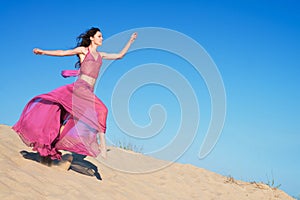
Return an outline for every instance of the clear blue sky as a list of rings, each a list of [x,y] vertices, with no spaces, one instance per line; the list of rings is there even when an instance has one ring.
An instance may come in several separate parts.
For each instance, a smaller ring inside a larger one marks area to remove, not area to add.
[[[192,68],[181,59],[162,51],[146,50],[129,53],[124,59],[114,63],[108,68],[97,86],[96,93],[110,109],[107,137],[111,140],[125,140],[143,146],[144,151],[150,151],[156,148],[161,148],[170,138],[170,134],[175,133],[180,119],[180,112],[176,98],[165,88],[154,85],[148,85],[133,94],[129,108],[134,121],[142,126],[149,124],[148,110],[151,105],[159,103],[165,106],[166,113],[168,113],[167,122],[158,142],[129,139],[119,130],[111,113],[111,97],[113,88],[122,75],[137,65],[162,62],[183,74],[193,87],[200,105],[201,117],[198,134],[190,147],[177,162],[189,163],[224,175],[247,181],[275,181],[275,186],[281,184],[281,189],[294,196],[300,195],[300,103],[300,58],[300,2],[293,0],[267,1],[263,0],[227,1],[194,1],[188,0],[175,2],[154,0],[141,3],[138,1],[77,1],[9,1],[0,3],[1,31],[1,77],[0,90],[1,94],[0,123],[10,125],[15,123],[27,101],[37,94],[45,93],[65,84],[71,83],[74,79],[64,79],[59,75],[60,71],[67,68],[72,69],[76,61],[75,57],[60,58],[56,57],[36,56],[31,52],[34,47],[49,49],[66,49],[74,47],[76,43],[75,39],[80,33],[93,26],[101,28],[105,39],[127,30],[146,27],[160,27],[176,31],[186,35],[201,45],[211,57],[218,68],[226,91],[226,118],[222,134],[212,152],[203,159],[197,158],[210,117],[210,102],[209,95],[201,77],[195,74]],[[125,41],[114,49],[122,49]]]

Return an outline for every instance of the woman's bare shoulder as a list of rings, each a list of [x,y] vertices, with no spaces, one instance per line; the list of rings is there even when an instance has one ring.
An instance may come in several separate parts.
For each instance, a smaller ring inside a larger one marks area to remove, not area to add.
[[[83,55],[87,54],[88,50],[88,48],[87,47],[79,46],[81,47],[77,47],[73,50],[75,51],[79,54],[85,54]]]

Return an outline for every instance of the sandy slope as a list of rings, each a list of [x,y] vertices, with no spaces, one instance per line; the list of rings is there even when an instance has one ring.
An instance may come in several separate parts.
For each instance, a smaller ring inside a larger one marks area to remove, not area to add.
[[[69,199],[115,199],[117,200],[128,199],[132,200],[137,199],[176,199],[227,200],[240,199],[267,200],[286,200],[293,199],[281,190],[271,188],[266,185],[255,183],[249,183],[235,180],[191,165],[177,164],[172,164],[139,154],[125,151],[112,147],[108,154],[108,158],[104,163],[103,159],[99,161],[93,158],[85,158],[75,157],[72,169],[66,171],[56,167],[47,167],[35,161],[37,154],[32,153],[30,159],[24,159],[20,153],[21,150],[32,151],[24,145],[15,132],[10,127],[0,124],[0,200],[11,199]],[[84,175],[75,171],[80,166],[81,170],[90,168],[89,173],[93,172],[97,176],[92,176]],[[158,169],[153,172],[143,173],[127,173],[123,171],[143,172],[150,171],[154,169]]]

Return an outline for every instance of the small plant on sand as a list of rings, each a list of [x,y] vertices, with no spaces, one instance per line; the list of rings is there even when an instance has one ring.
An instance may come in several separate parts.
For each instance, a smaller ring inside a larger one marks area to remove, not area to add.
[[[272,174],[272,178],[271,181],[268,175],[267,176],[267,181],[265,182],[258,182],[254,181],[250,182],[250,183],[255,185],[257,188],[262,189],[266,189],[271,188],[275,190],[280,188],[279,187],[282,185],[280,184],[276,185],[275,182],[273,175],[273,173],[270,174]]]
[[[267,174],[267,182],[265,184],[274,189],[278,189],[281,185],[282,184],[275,185],[275,181],[273,175],[273,173],[271,173],[272,177],[271,181],[270,179]]]
[[[292,197],[296,200],[300,200],[300,193],[297,197],[293,196]]]
[[[226,177],[225,183],[237,183],[234,178],[230,175]]]
[[[139,146],[135,145],[134,145],[131,143],[127,142],[123,142],[119,141],[120,142],[117,142],[115,146],[120,148],[126,150],[132,151],[138,153],[142,153],[143,148]]]

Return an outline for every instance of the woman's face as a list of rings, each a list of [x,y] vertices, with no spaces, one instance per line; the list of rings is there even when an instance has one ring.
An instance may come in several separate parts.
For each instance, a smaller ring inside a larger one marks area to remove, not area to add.
[[[97,31],[95,35],[92,37],[91,38],[91,39],[96,45],[101,46],[102,44],[103,39],[102,34],[101,32]]]

